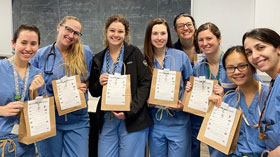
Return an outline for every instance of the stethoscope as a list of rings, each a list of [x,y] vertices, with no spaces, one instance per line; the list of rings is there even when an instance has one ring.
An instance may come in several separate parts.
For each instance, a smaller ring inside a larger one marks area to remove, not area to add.
[[[44,73],[48,75],[52,75],[53,73],[53,71],[52,73],[55,61],[56,56],[55,47],[55,43],[56,43],[55,41],[52,45],[52,46],[49,52],[48,53],[44,66]],[[50,70],[46,70],[46,65],[49,59],[49,58],[52,54],[53,56],[53,62],[51,67]]]

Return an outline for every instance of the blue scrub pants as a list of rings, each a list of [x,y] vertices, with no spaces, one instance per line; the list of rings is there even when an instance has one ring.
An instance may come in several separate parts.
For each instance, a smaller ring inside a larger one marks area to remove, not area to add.
[[[40,157],[87,157],[88,155],[88,151],[89,131],[89,127],[84,127],[86,128],[82,128],[70,130],[56,130],[56,136],[47,139],[39,142],[37,142],[37,146],[39,154]]]
[[[150,127],[149,136],[149,140],[150,156],[153,157],[191,157],[191,137],[192,139],[191,133],[191,129],[190,125],[189,118],[185,113],[181,111],[179,112],[175,112],[174,116],[167,115],[166,110],[163,110],[161,120],[156,120],[154,111],[158,109],[152,109],[152,113],[154,122],[154,125]],[[181,125],[180,122],[184,122]]]
[[[9,136],[4,136],[0,137],[0,155],[2,155],[3,150],[4,152],[4,156],[7,157],[15,157],[15,152],[17,157],[35,157],[35,148],[34,144],[27,145],[18,142],[18,136],[16,135],[7,135]],[[16,146],[16,153],[14,150],[13,152],[9,152],[10,149],[10,151],[15,148],[13,146],[11,141],[7,141],[7,139],[12,140]]]
[[[102,129],[102,130],[99,136],[98,147],[98,156],[101,157],[144,157],[145,155],[145,147],[148,135],[149,128],[148,130],[148,128],[135,132],[128,133],[126,130],[125,121],[112,116],[112,118],[110,121],[110,112],[106,112],[104,118],[104,123]]]
[[[198,133],[200,129],[203,119],[204,118],[196,115],[190,114],[191,127],[192,133],[192,157],[199,157],[200,155],[200,141],[197,139]]]

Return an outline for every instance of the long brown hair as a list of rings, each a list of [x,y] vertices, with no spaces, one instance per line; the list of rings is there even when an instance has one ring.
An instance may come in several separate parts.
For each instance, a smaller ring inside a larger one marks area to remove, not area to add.
[[[67,57],[65,61],[66,66],[65,71],[67,75],[68,71],[70,72],[70,75],[77,75],[75,74],[82,75],[86,80],[87,74],[87,69],[86,64],[84,58],[83,47],[79,37],[75,43],[70,46],[67,52]],[[62,25],[67,22],[66,21],[70,20],[74,20],[79,22],[81,25],[82,26],[80,19],[76,17],[72,16],[65,16],[60,22],[61,26]]]
[[[164,24],[166,26],[168,34],[168,40],[166,46],[170,48],[173,48],[173,44],[172,43],[170,30],[168,24],[166,20],[162,18],[154,18],[156,19],[152,19],[147,26],[145,35],[144,46],[144,52],[145,58],[148,64],[149,68],[151,72],[152,73],[154,66],[154,52],[155,54],[154,48],[151,41],[151,37],[153,26],[159,24]]]

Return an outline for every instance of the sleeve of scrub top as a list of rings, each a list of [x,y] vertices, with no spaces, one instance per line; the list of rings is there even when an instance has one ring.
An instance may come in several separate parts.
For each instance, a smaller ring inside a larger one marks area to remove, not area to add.
[[[182,56],[182,61],[183,65],[181,66],[183,66],[182,73],[183,78],[181,78],[185,81],[190,79],[189,78],[191,75],[192,77],[193,71],[190,60],[189,59],[185,53],[183,53]]]
[[[146,63],[145,65],[145,59],[143,55],[139,49],[137,47],[134,51],[135,55],[135,59],[137,71],[138,85],[136,95],[133,97],[131,106],[131,110],[127,112],[124,112],[126,117],[127,118],[132,119],[138,115],[139,111],[141,111],[144,105],[148,105],[146,103],[149,96],[149,94],[151,83],[151,75],[148,67]]]

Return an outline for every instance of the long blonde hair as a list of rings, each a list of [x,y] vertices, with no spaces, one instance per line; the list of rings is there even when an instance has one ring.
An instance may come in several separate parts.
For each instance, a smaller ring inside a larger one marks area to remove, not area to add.
[[[68,50],[67,51],[67,57],[65,61],[65,71],[66,75],[69,71],[70,73],[70,75],[82,75],[86,80],[87,74],[87,69],[84,57],[82,42],[81,43],[80,38],[78,38],[76,42],[70,46]],[[78,21],[81,25],[82,26],[80,19],[76,17],[72,16],[65,16],[60,22],[60,24],[64,24],[65,22],[69,20],[73,20]]]

